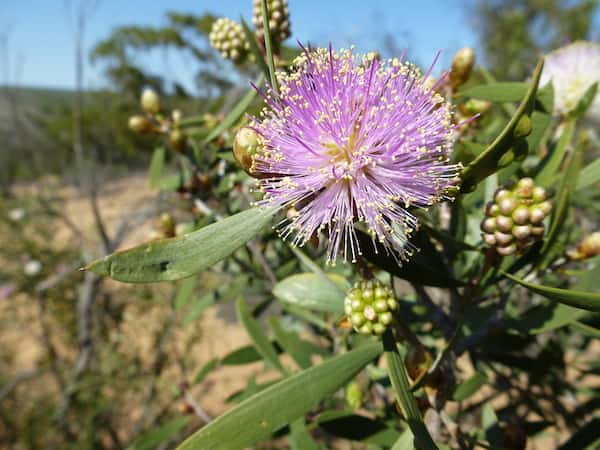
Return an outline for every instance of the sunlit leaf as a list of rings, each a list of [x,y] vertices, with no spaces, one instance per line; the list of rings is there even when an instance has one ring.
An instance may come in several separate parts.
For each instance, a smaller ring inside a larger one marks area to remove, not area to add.
[[[163,173],[165,162],[166,151],[164,147],[159,147],[154,150],[150,164],[149,173],[149,183],[151,188],[156,188],[160,186],[161,178]]]
[[[517,102],[524,98],[528,91],[528,87],[527,83],[517,82],[496,82],[492,83],[479,85],[462,90],[458,93],[461,95],[487,101],[500,103],[505,102]]]
[[[208,424],[190,437],[177,448],[181,450],[227,450],[247,447],[256,442],[270,437],[272,433],[303,415],[325,398],[344,385],[369,362],[380,354],[382,350],[381,343],[372,343],[357,348],[285,379],[246,400]]]
[[[317,274],[311,273],[303,273],[288,277],[276,284],[273,289],[273,294],[282,302],[313,310],[337,313],[343,313],[343,302],[345,293],[350,287],[349,283],[342,276],[335,274],[327,274],[328,278],[336,284],[330,283]]]
[[[457,386],[454,391],[452,396],[453,400],[457,401],[461,401],[465,400],[476,393],[482,386],[486,384],[488,380],[486,374],[478,371],[472,376]]]
[[[174,238],[155,241],[127,250],[117,252],[91,263],[86,269],[104,276],[108,276],[116,280],[134,283],[143,283],[175,280],[188,277],[204,270],[225,258],[254,237],[269,224],[274,213],[274,209],[254,208],[234,215],[196,231]]]

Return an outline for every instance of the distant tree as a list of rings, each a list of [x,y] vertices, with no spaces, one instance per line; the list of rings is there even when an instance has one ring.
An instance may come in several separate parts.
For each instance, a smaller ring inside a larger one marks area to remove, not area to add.
[[[148,70],[138,61],[141,53],[159,49],[175,50],[186,54],[195,65],[195,78],[199,95],[210,97],[221,93],[232,86],[231,71],[227,69],[223,60],[209,45],[208,34],[215,17],[209,14],[197,15],[168,12],[166,18],[166,25],[162,27],[134,26],[119,27],[112,32],[110,36],[96,44],[91,55],[92,62],[107,62],[106,74],[116,89],[134,96],[138,95],[143,86],[150,86],[161,93],[166,90],[175,95],[184,97],[190,95],[183,86],[174,81],[170,86],[162,75]]]
[[[575,40],[589,38],[592,31],[594,13],[598,6],[598,0],[474,0],[475,28],[479,35],[485,59],[492,73],[500,79],[521,80],[528,75],[539,54]]]

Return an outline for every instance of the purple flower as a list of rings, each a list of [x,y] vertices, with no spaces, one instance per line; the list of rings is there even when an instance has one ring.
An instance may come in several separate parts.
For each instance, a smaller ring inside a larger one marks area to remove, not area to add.
[[[288,74],[279,74],[280,94],[278,98],[271,90],[266,96],[267,105],[258,119],[252,119],[250,126],[261,136],[262,146],[254,158],[253,172],[260,177],[259,187],[265,194],[260,204],[296,209],[295,213],[283,223],[280,232],[284,238],[292,234],[294,244],[303,245],[315,232],[324,231],[328,233],[328,261],[334,263],[338,253],[354,262],[360,253],[355,228],[357,222],[388,250],[392,249],[403,259],[410,253],[409,234],[417,227],[417,219],[408,210],[409,206],[426,207],[449,197],[448,189],[456,183],[459,166],[449,162],[453,130],[451,105],[435,92],[437,84],[427,83],[430,71],[423,76],[414,65],[396,59],[381,61],[372,54],[361,56],[350,50],[321,49],[307,50],[294,62],[295,70]]]

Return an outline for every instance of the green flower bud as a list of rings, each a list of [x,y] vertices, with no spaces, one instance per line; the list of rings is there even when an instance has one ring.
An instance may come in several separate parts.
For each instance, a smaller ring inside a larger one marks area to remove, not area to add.
[[[270,33],[273,41],[277,46],[291,35],[288,2],[287,0],[267,0],[269,19],[269,25]],[[256,34],[259,39],[264,40],[264,28],[261,5],[261,0],[253,0],[253,23],[256,30]]]
[[[361,391],[360,386],[357,382],[352,382],[347,385],[346,390],[346,401],[349,406],[354,409],[360,408],[362,404],[362,400],[363,396]]]
[[[522,138],[526,137],[530,134],[532,130],[532,126],[531,119],[526,115],[522,115],[517,124],[513,132],[513,136],[517,138]]]
[[[233,154],[236,160],[247,173],[251,174],[253,162],[253,158],[260,148],[260,136],[252,129],[244,127],[239,130],[236,134],[233,141]]]
[[[172,149],[176,151],[184,151],[186,147],[187,140],[187,136],[182,130],[178,128],[174,128],[169,135],[169,144]]]
[[[209,35],[209,39],[211,46],[220,52],[223,57],[237,63],[245,62],[244,61],[248,55],[250,45],[243,30],[242,25],[228,18],[219,18],[213,24]]]
[[[494,196],[494,199],[497,205],[498,204],[504,199],[513,197],[512,196],[512,192],[511,191],[507,189],[502,188],[497,190]]]
[[[515,191],[520,198],[529,198],[532,196],[534,187],[535,187],[534,182],[531,178],[522,178],[517,183]]]
[[[157,93],[152,89],[148,88],[143,90],[140,101],[142,110],[149,114],[155,114],[159,113],[161,108],[160,103],[160,99]]]
[[[537,207],[533,207],[530,211],[530,219],[531,223],[537,224],[542,222],[546,216],[546,215],[542,210],[541,208]]]
[[[492,234],[484,233],[483,235],[483,239],[485,243],[491,246],[495,246],[497,242],[495,236]]]
[[[512,198],[508,197],[507,198],[503,198],[499,203],[499,208],[501,213],[505,215],[509,215],[513,212],[517,205],[516,201]]]
[[[532,193],[532,197],[534,202],[538,203],[542,202],[547,199],[547,194],[546,190],[542,187],[540,186],[536,186],[535,188],[534,186]]]
[[[391,289],[376,280],[365,281],[357,282],[354,286],[348,293],[344,301],[345,312],[356,331],[363,334],[374,334],[379,335],[383,333],[393,320],[393,312],[398,309],[398,304],[394,297]]]
[[[496,218],[491,217],[487,217],[489,218],[484,219],[481,226],[482,230],[489,233],[493,233],[496,229]]]

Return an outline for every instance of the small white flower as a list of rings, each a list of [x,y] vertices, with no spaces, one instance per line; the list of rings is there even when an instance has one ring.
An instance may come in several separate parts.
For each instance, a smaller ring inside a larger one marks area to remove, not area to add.
[[[596,82],[600,82],[600,44],[593,42],[579,41],[553,51],[546,56],[544,68],[539,85],[543,86],[551,80],[554,88],[555,100],[554,108],[556,113],[561,115],[566,114],[573,110],[591,85]],[[587,113],[587,117],[600,122],[600,95],[596,95],[595,99]]]
[[[42,264],[40,261],[36,260],[31,260],[24,264],[24,271],[25,275],[33,277],[34,276],[38,275],[42,270]]]
[[[8,214],[9,219],[14,222],[18,222],[24,219],[25,215],[25,210],[22,208],[17,208],[10,210]]]

